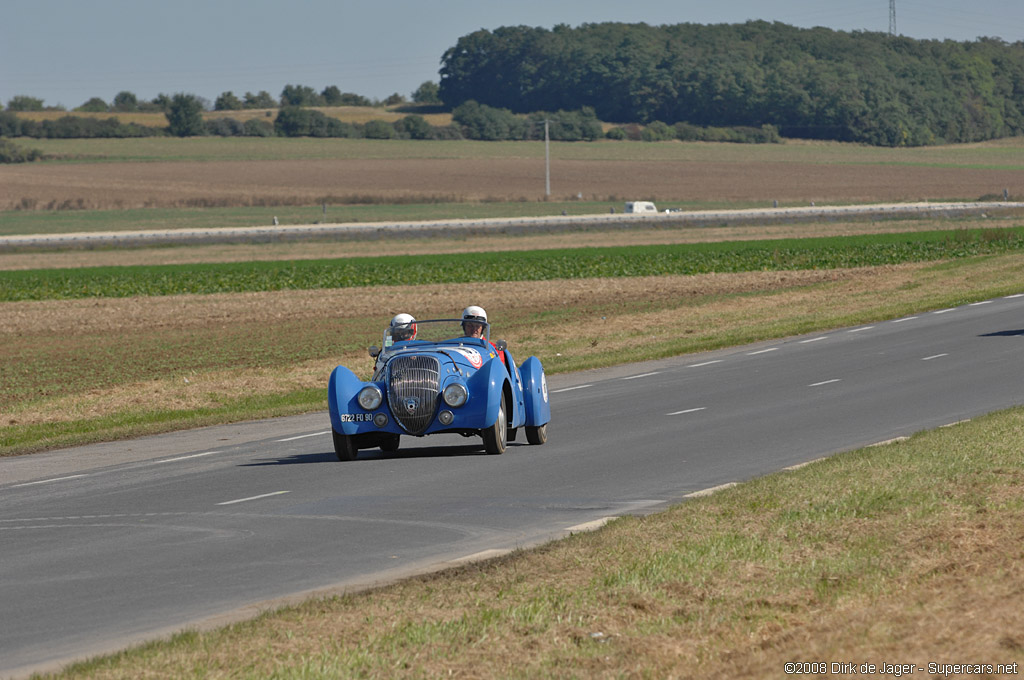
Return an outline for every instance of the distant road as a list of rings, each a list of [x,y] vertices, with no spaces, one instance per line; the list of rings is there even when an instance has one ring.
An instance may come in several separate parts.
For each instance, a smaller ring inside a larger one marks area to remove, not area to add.
[[[969,215],[1024,208],[1023,202],[928,203],[919,203],[723,210],[664,212],[653,214],[626,214],[618,212],[606,214],[535,217],[329,224],[199,229],[67,233],[61,234],[0,236],[0,251],[28,248],[123,246],[291,241],[328,238],[353,239],[375,239],[389,232],[427,236],[458,232],[468,234],[574,231],[583,228],[620,228],[635,225],[687,226],[691,225],[795,222],[826,219],[882,217],[898,215],[947,216]]]

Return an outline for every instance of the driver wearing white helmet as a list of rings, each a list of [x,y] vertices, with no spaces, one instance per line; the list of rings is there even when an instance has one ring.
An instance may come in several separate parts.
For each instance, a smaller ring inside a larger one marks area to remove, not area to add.
[[[462,328],[466,337],[482,338],[484,334],[484,325],[487,321],[487,316],[486,312],[482,307],[476,306],[469,306],[464,309],[462,313]]]
[[[466,337],[477,338],[483,338],[484,334],[485,324],[487,324],[487,314],[485,310],[479,306],[472,305],[465,308],[462,313],[462,328]],[[503,364],[507,363],[504,352],[499,350],[495,347],[495,352]],[[490,345],[494,346],[493,341]]]

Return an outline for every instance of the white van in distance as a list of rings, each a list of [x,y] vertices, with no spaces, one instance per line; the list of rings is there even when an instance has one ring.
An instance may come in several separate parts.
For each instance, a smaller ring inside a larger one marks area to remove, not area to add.
[[[658,213],[654,203],[649,201],[634,201],[625,203],[625,213]]]

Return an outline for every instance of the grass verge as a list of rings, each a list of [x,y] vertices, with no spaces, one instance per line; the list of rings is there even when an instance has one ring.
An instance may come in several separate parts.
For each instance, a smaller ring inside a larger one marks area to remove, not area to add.
[[[1016,674],[1024,660],[1024,611],[1019,606],[1024,565],[1024,409],[1014,409],[884,446],[838,455],[796,470],[775,474],[644,517],[624,517],[596,532],[368,592],[314,600],[216,630],[187,632],[118,654],[71,665],[57,678],[301,678],[458,677],[462,678],[785,677],[790,662],[822,662],[835,675],[832,663],[875,664],[874,674],[884,673],[883,664],[911,664],[919,675]],[[979,669],[953,672],[952,664],[976,664]],[[886,675],[910,674],[903,667]]]

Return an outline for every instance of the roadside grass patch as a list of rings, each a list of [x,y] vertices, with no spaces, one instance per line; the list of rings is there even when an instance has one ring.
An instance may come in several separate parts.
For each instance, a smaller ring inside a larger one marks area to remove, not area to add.
[[[72,665],[55,678],[206,677],[357,678],[388,677],[783,677],[785,663],[804,658],[879,663],[1024,663],[1019,633],[1024,619],[1019,603],[1024,537],[1024,410],[1019,407],[952,427],[917,434],[906,441],[839,454],[797,470],[777,473],[649,515],[618,518],[601,529],[536,548],[371,590],[313,599],[222,628],[190,631],[114,655]]]

